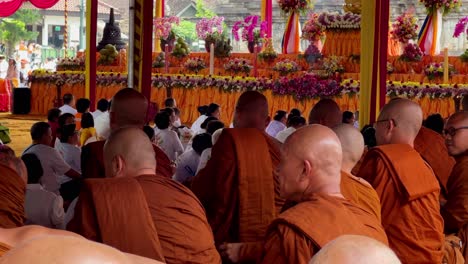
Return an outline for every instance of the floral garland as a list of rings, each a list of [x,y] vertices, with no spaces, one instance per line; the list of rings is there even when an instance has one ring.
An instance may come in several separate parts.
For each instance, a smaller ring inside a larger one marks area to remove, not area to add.
[[[441,9],[442,13],[445,15],[449,13],[454,10],[456,10],[462,5],[462,1],[460,0],[418,0],[423,4],[424,4],[428,13],[432,13],[439,9]]]
[[[395,22],[392,25],[393,30],[390,32],[393,39],[397,40],[402,43],[408,43],[411,39],[416,39],[418,35],[417,31],[418,27],[417,22],[418,24],[418,18],[414,16],[415,15],[406,11],[405,13],[397,17]]]
[[[428,84],[413,82],[405,82],[407,83],[389,81],[387,84],[387,96],[392,97],[404,97],[412,99],[413,98],[421,98],[428,97],[431,99],[436,99],[453,98],[459,96],[464,96],[468,94],[468,85],[464,84],[460,85],[457,84],[453,85],[448,85]]]
[[[153,22],[154,27],[155,35],[156,38],[160,38],[164,40],[167,40],[170,35],[171,35],[172,25],[173,24],[179,25],[180,21],[180,18],[175,16],[171,16],[169,17],[155,18]]]
[[[312,42],[318,40],[325,35],[325,33],[326,27],[319,23],[318,20],[319,15],[317,14],[312,13],[308,15],[308,19],[304,26],[302,30],[302,38],[306,40],[308,40]]]
[[[288,14],[294,12],[305,12],[307,9],[312,8],[313,4],[312,0],[277,0],[279,6],[283,13]]]
[[[318,17],[317,21],[320,25],[328,30],[355,30],[360,29],[361,25],[361,15],[357,14],[349,13],[344,14],[344,15],[336,13],[321,13]]]
[[[252,15],[247,17],[243,20],[235,22],[232,29],[232,33],[236,41],[240,41],[239,31],[242,27],[242,32],[241,36],[243,41],[258,43],[268,35],[266,34],[267,28],[267,23],[268,22],[264,21],[259,24],[260,17],[258,16]]]

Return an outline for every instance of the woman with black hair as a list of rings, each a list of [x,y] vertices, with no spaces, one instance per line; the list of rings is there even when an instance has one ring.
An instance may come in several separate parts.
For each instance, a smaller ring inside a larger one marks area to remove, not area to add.
[[[278,133],[286,129],[287,115],[288,117],[287,112],[282,110],[278,110],[275,115],[273,120],[270,123],[266,129],[266,133],[273,137],[276,137]]]

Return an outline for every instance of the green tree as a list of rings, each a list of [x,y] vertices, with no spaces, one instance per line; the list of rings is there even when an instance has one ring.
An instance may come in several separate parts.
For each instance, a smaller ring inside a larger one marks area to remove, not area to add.
[[[31,40],[36,39],[39,33],[27,30],[25,25],[32,25],[37,23],[41,20],[41,16],[37,10],[20,9],[16,13],[11,16],[7,18],[0,19],[0,40],[6,44],[7,53],[10,57],[13,54],[15,46],[22,40]]]
[[[192,22],[184,20],[183,19],[178,26],[173,26],[173,30],[176,35],[184,39],[190,44],[195,41],[197,40],[196,28],[196,24]]]
[[[196,15],[194,15],[198,18],[211,18],[217,15],[216,14],[216,13],[210,9],[206,7],[203,1],[204,0],[197,0],[196,3]]]

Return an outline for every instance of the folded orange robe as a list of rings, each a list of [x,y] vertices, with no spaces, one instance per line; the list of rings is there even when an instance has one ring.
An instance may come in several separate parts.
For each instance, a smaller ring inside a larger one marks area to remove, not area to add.
[[[205,207],[208,220],[213,230],[215,241],[217,245],[227,242],[255,242],[263,240],[266,229],[269,224],[279,213],[284,202],[279,196],[279,189],[278,178],[275,172],[280,156],[279,143],[261,131],[254,129],[225,129],[212,150],[212,156],[206,167],[195,176],[192,182],[192,189]]]
[[[4,255],[10,250],[11,250],[11,246],[8,245],[4,243],[0,242],[0,258]]]
[[[81,164],[82,174],[84,178],[105,178],[105,172],[103,152],[104,146],[106,141],[96,141],[88,144],[82,147],[81,160]],[[153,144],[157,166],[156,173],[163,176],[167,177],[172,178],[173,174],[172,169],[171,162],[167,156],[160,148]]]
[[[26,184],[23,179],[19,176],[17,172],[5,165],[0,164],[0,227],[5,228],[11,228],[23,226],[25,219],[25,208],[24,210],[25,196]]]
[[[371,185],[364,180],[360,178],[355,177],[343,171],[341,173],[341,192],[344,197],[350,200],[375,216],[379,223],[381,220],[381,207],[379,198],[377,193]]]
[[[462,252],[465,259],[466,260],[468,260],[468,224],[467,224],[463,226],[459,232],[458,237],[462,240],[463,244]]]
[[[444,218],[445,230],[446,234],[456,233],[466,224],[468,224],[468,155],[464,155],[456,158],[457,162],[453,169],[447,184],[447,201],[441,211]]]
[[[455,164],[455,160],[449,156],[447,148],[445,144],[444,138],[436,132],[428,128],[422,127],[419,132],[415,140],[414,145],[414,149],[421,154],[422,158],[430,165],[434,172],[441,186],[442,190],[443,198],[446,198],[447,188],[447,183],[453,167]]]
[[[342,235],[350,234],[367,236],[375,239],[385,244],[388,244],[387,238],[384,229],[376,217],[359,206],[343,198],[321,194],[314,194],[308,201],[302,202],[284,212],[269,226],[264,246],[261,263],[273,263],[277,264],[286,263],[290,263],[307,264],[314,255],[327,243]]]
[[[128,178],[90,179],[86,181],[75,210],[75,217],[68,226],[70,230],[80,234],[89,239],[99,242],[112,245],[123,251],[152,258],[170,263],[220,263],[220,257],[215,247],[213,237],[201,204],[187,188],[169,178],[156,175],[143,175],[136,177]]]
[[[443,220],[440,214],[439,195],[440,189],[439,184],[432,170],[411,146],[399,144],[380,146],[369,150],[365,158],[360,171],[358,175],[368,181],[375,189],[380,197],[382,213],[382,222],[388,237],[390,246],[395,252],[403,263],[441,263],[443,252],[444,237],[443,232]]]

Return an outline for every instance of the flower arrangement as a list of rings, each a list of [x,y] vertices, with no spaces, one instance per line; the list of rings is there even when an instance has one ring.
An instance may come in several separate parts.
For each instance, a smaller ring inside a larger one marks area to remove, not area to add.
[[[343,15],[336,13],[322,13],[318,16],[317,21],[318,23],[327,30],[355,30],[360,29],[361,25],[361,15],[351,13],[347,13]]]
[[[339,83],[333,80],[323,80],[319,79],[316,75],[308,73],[296,78],[291,78],[284,77],[282,78],[274,84],[272,91],[277,94],[284,95],[292,95],[298,100],[309,98],[318,98],[335,96],[341,94],[343,87],[339,85]]]
[[[387,62],[387,74],[391,74],[394,73],[395,69],[393,65],[391,64],[393,63]]]
[[[154,62],[153,60],[152,68],[161,68],[165,67],[166,63],[165,58],[165,54],[166,53],[162,52],[155,58]],[[169,63],[168,61],[167,63]]]
[[[166,40],[172,36],[174,36],[172,30],[172,25],[174,24],[179,25],[180,21],[180,18],[175,16],[171,16],[169,17],[155,18],[153,22],[155,33],[156,38],[160,38],[161,39]]]
[[[442,9],[442,13],[445,15],[449,13],[454,10],[456,10],[461,6],[462,2],[462,0],[418,0],[423,4],[424,4],[428,13],[432,13],[438,9]]]
[[[270,61],[270,62],[276,59],[278,55],[274,49],[273,47],[272,40],[271,38],[264,40],[265,44],[264,50],[258,54],[258,57],[261,59],[266,61]]]
[[[444,64],[442,63],[429,63],[424,69],[424,74],[429,78],[427,79],[432,80],[436,78],[442,78],[444,73]],[[449,65],[449,76],[453,75],[455,72],[453,65]]]
[[[85,66],[85,59],[83,58],[78,58],[72,59],[68,58],[64,58],[58,62],[56,67],[57,71],[77,71],[84,70]]]
[[[214,52],[214,56],[217,58],[226,58],[230,56],[233,49],[232,45],[231,44],[231,40],[229,39],[224,35],[220,35],[220,38],[215,41],[214,44],[215,51]]]
[[[323,57],[322,54],[315,44],[310,44],[306,50],[304,54],[304,57],[309,64],[315,63]]]
[[[196,30],[198,38],[206,41],[208,37],[212,37],[221,35],[223,32],[223,27],[224,17],[220,17],[216,16],[215,17],[208,19],[209,18],[204,18],[197,22],[196,26]]]
[[[238,73],[242,73],[249,74],[251,69],[254,67],[251,65],[249,60],[248,60],[236,58],[229,60],[225,65],[224,63],[224,68],[227,72]]]
[[[309,14],[308,19],[304,26],[302,30],[302,38],[308,40],[312,42],[318,40],[325,35],[325,31],[326,29],[322,24],[318,22],[318,14],[317,14],[311,13],[313,14]]]
[[[300,12],[305,12],[307,9],[312,8],[313,4],[311,0],[278,0],[278,4],[281,10],[286,14],[299,11]]]
[[[422,98],[427,97],[431,99],[454,98],[458,96],[463,96],[468,94],[468,85],[457,85],[459,84],[452,85],[446,84],[442,85],[436,84],[428,84],[412,82],[405,82],[407,83],[389,81],[387,84],[387,96],[392,97]]]
[[[416,62],[421,61],[423,57],[423,53],[417,44],[407,44],[404,48],[403,54],[400,56],[400,60],[406,61],[409,62]]]
[[[414,15],[414,14],[407,12],[405,12],[405,13],[397,17],[396,21],[392,24],[392,26],[393,30],[390,32],[393,39],[397,40],[402,43],[407,43],[410,41],[408,40],[416,39],[418,35],[417,32],[418,26],[417,24],[418,20]]]
[[[273,70],[279,72],[279,73],[281,76],[285,76],[291,73],[293,73],[299,71],[300,68],[299,65],[295,62],[287,59],[282,61],[277,62],[273,68]]]
[[[453,36],[454,38],[458,38],[461,34],[465,33],[468,37],[468,26],[467,28],[468,20],[468,16],[464,16],[466,17],[460,19],[456,25],[455,28]]]
[[[206,66],[204,60],[200,58],[189,58],[184,64],[184,68],[191,72],[197,73],[201,70],[206,68]]]
[[[326,57],[323,62],[323,68],[330,77],[336,73],[342,73],[345,71],[344,67],[341,63],[341,58],[337,56],[328,56],[330,57]]]
[[[252,15],[248,16],[243,20],[235,22],[232,29],[232,33],[236,41],[240,41],[240,39],[247,42],[252,42],[256,44],[260,43],[262,39],[266,37],[267,25],[266,21],[259,23],[259,16]],[[242,29],[241,38],[239,35],[239,30]]]

